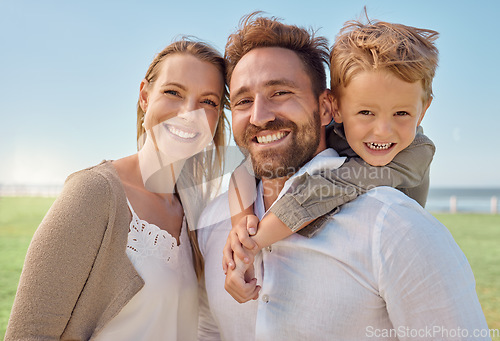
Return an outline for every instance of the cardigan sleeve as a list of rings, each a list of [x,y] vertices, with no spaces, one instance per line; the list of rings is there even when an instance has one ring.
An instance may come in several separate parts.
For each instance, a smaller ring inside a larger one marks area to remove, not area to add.
[[[8,325],[5,340],[59,340],[69,321],[76,303],[90,273],[109,221],[109,210],[112,197],[110,185],[103,176],[92,170],[84,170],[69,176],[62,191],[44,218],[34,235],[28,250]]]

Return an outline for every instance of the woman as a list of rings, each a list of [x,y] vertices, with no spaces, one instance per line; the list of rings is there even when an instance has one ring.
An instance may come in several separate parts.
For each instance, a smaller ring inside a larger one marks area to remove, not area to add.
[[[197,331],[197,281],[202,265],[194,233],[187,228],[186,219],[192,224],[196,217],[183,209],[182,192],[177,189],[176,182],[183,180],[188,184],[198,184],[219,174],[224,135],[226,93],[224,81],[224,61],[215,50],[203,43],[183,40],[170,44],[154,58],[140,87],[137,115],[138,137],[143,146],[138,153],[115,161],[105,161],[68,177],[63,190],[36,231],[28,251],[6,334],[6,340],[29,339],[60,340],[195,340]],[[183,189],[192,196],[192,189],[201,187],[186,185]],[[200,152],[213,137],[213,148]]]

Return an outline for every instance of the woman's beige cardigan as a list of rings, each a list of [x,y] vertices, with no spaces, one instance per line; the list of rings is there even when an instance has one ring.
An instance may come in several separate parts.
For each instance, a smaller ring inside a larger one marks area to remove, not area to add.
[[[99,332],[102,328],[143,286],[144,282],[130,262],[125,252],[131,214],[127,206],[125,193],[115,169],[109,161],[73,174],[66,181],[63,191],[58,197],[38,228],[29,247],[4,340],[89,340]]]

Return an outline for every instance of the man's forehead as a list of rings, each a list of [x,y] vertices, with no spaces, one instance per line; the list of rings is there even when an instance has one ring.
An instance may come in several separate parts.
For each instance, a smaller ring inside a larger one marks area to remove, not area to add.
[[[270,86],[288,83],[290,85],[302,85],[304,81],[310,82],[309,78],[305,70],[302,62],[297,53],[288,49],[277,47],[265,47],[263,48],[256,48],[244,55],[236,65],[232,74],[231,81],[229,85],[230,91],[234,91],[244,87],[251,87],[256,85],[263,86]]]

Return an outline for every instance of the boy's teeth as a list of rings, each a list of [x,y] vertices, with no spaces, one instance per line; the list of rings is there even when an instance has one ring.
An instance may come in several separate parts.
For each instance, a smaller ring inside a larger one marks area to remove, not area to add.
[[[367,143],[368,147],[371,149],[379,150],[383,150],[387,149],[391,147],[393,143]]]
[[[257,140],[259,144],[265,144],[279,140],[283,138],[286,134],[283,132],[279,132],[271,135],[260,136],[257,136]]]

